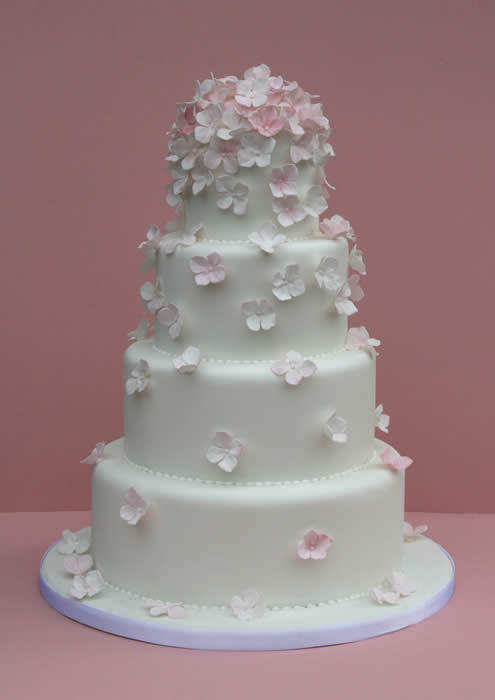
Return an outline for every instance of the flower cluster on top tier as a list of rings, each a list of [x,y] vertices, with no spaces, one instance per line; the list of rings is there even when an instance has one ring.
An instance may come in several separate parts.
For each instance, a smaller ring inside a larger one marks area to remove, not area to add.
[[[288,137],[290,162],[280,168],[273,168],[271,187],[280,224],[286,226],[309,215],[316,216],[326,208],[320,185],[315,186],[309,194],[309,202],[299,203],[296,190],[297,164],[308,161],[321,167],[334,150],[328,142],[330,131],[328,119],[323,115],[321,103],[312,102],[315,97],[302,89],[297,82],[284,80],[281,76],[272,75],[269,67],[262,64],[245,71],[243,80],[233,76],[208,79],[197,83],[196,93],[191,101],[177,104],[176,119],[170,131],[167,159],[172,177],[167,199],[170,205],[182,208],[185,192],[197,195],[216,181],[217,203],[222,210],[232,207],[233,213],[240,215],[245,212],[248,200],[248,187],[234,179],[240,168],[265,167],[270,165],[278,134],[284,133]],[[323,173],[320,180],[325,181]]]

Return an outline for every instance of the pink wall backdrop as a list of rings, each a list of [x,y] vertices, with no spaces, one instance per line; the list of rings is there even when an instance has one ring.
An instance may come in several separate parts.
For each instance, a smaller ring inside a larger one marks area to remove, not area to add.
[[[0,10],[2,90],[1,131],[3,137],[1,203],[2,360],[1,369],[2,481],[0,511],[88,509],[91,469],[78,463],[98,440],[110,440],[122,434],[121,363],[127,331],[135,326],[140,313],[141,256],[136,249],[150,223],[164,224],[173,214],[164,202],[166,131],[174,116],[174,102],[192,97],[195,79],[241,72],[248,66],[262,62],[320,96],[334,129],[335,157],[327,171],[337,189],[330,208],[352,220],[367,260],[366,296],[357,319],[382,340],[377,395],[392,416],[391,442],[416,461],[409,473],[407,506],[410,510],[494,512],[495,484],[493,460],[494,272],[493,194],[494,150],[493,40],[495,5],[487,2],[446,0],[332,2],[273,0],[182,2],[177,0],[4,2]]]

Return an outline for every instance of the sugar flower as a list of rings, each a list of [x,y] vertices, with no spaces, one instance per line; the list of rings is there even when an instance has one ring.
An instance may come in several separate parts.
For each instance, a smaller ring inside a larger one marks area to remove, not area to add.
[[[240,595],[234,595],[230,602],[230,606],[234,615],[239,619],[243,621],[247,621],[264,615],[265,611],[265,606],[261,596],[255,589],[247,589]]]
[[[145,240],[139,244],[138,248],[143,249],[144,253],[144,261],[142,267],[143,271],[150,271],[156,262],[157,253],[160,247],[161,234],[159,228],[153,224],[148,230]]]
[[[160,278],[157,278],[154,284],[148,281],[143,284],[140,289],[140,294],[143,305],[149,312],[153,313],[162,307],[166,305],[166,299],[162,283]]]
[[[366,268],[363,259],[362,255],[362,251],[358,250],[356,245],[354,245],[349,255],[349,264],[351,268],[357,272],[362,275],[366,275]]]
[[[70,592],[71,596],[80,600],[86,597],[93,597],[102,591],[104,585],[104,581],[101,572],[97,570],[93,570],[84,575],[78,575],[74,576]]]
[[[313,139],[312,134],[308,132],[303,134],[292,143],[290,147],[290,155],[292,162],[296,164],[305,160],[311,160],[313,157]]]
[[[196,140],[206,145],[216,133],[217,127],[219,126],[222,116],[222,111],[218,105],[210,104],[204,109],[196,114],[196,119],[197,125],[195,128],[194,133]]]
[[[210,170],[216,170],[222,164],[226,173],[230,174],[234,174],[239,170],[239,165],[237,157],[237,153],[240,146],[238,142],[234,140],[225,140],[215,136],[210,143],[208,148],[204,155],[203,160],[205,166]]]
[[[402,572],[392,572],[391,576],[380,586],[372,589],[370,593],[372,600],[379,604],[386,604],[395,605],[400,602],[401,597],[406,597],[414,593],[416,590],[415,584]]]
[[[181,197],[189,185],[190,184],[191,176],[189,172],[184,170],[180,167],[175,166],[171,166],[170,171],[172,178],[172,183],[168,187],[169,191],[176,196]]]
[[[334,302],[337,313],[342,314],[349,316],[357,312],[357,308],[351,300],[352,296],[352,292],[350,287],[348,283],[344,282],[338,291],[335,297]]]
[[[384,465],[390,468],[391,470],[400,472],[401,471],[405,471],[414,461],[408,457],[400,456],[395,450],[390,447],[386,447],[380,454],[380,457]]]
[[[62,535],[62,540],[57,545],[57,552],[61,554],[74,554],[72,553],[81,554],[85,553],[90,549],[91,529],[89,526],[77,532],[73,532],[67,529],[63,530]]]
[[[74,575],[82,575],[88,572],[93,566],[93,559],[91,555],[87,554],[72,554],[64,557],[63,564],[65,571]]]
[[[285,301],[302,295],[305,291],[305,286],[304,281],[301,275],[299,264],[292,264],[285,267],[284,272],[276,272],[272,279],[272,293],[281,301]]]
[[[326,237],[333,240],[341,236],[354,240],[355,236],[352,228],[350,222],[346,220],[341,216],[336,214],[329,218],[327,218],[320,222],[320,232]]]
[[[179,133],[183,135],[188,135],[194,131],[196,122],[196,106],[195,102],[183,102],[181,103],[177,103],[177,109],[175,125]]]
[[[326,558],[329,550],[333,543],[333,538],[325,533],[310,529],[304,535],[297,545],[297,553],[300,558],[304,560],[321,560]]]
[[[178,338],[182,329],[182,318],[178,308],[173,304],[169,304],[166,306],[161,308],[158,312],[156,317],[158,322],[162,325],[168,328],[169,335],[174,340]]]
[[[149,320],[144,316],[139,322],[138,326],[133,330],[128,333],[128,341],[141,341],[145,339],[149,328],[150,324]]]
[[[428,525],[424,524],[414,527],[408,522],[404,520],[403,527],[403,536],[406,541],[411,541],[420,537],[428,530]]]
[[[249,242],[256,245],[264,252],[270,254],[272,254],[278,245],[289,242],[287,238],[284,234],[279,233],[275,224],[271,221],[266,221],[260,226],[258,231],[251,233],[248,237]]]
[[[273,210],[277,215],[277,219],[280,225],[286,228],[305,219],[307,215],[307,212],[297,196],[293,195],[273,199]]]
[[[360,285],[360,276],[357,274],[351,274],[348,280],[348,284],[350,291],[350,298],[354,301],[359,302],[364,296],[364,292]]]
[[[195,165],[197,160],[204,151],[204,147],[195,140],[192,134],[185,136],[179,136],[178,138],[169,140],[169,154],[166,159],[171,162],[180,163],[184,170],[191,170]]]
[[[302,105],[301,105],[298,111],[298,117],[301,125],[305,130],[317,132],[321,131],[325,131],[329,129],[329,123],[327,118],[322,114],[322,104],[308,102]]]
[[[233,213],[237,215],[243,215],[247,209],[248,199],[248,195],[249,189],[244,183],[235,183],[234,179],[229,175],[217,177],[216,181],[217,197],[216,202],[218,207],[224,211],[232,207]]]
[[[313,185],[308,191],[305,198],[303,206],[307,214],[316,218],[328,208],[328,205],[325,198],[323,188],[319,185]]]
[[[195,283],[199,286],[205,286],[211,284],[216,284],[225,280],[226,276],[225,268],[223,264],[221,264],[221,257],[217,252],[213,252],[206,257],[200,256],[193,257],[190,261],[190,268],[195,276]]]
[[[151,371],[148,363],[145,359],[140,359],[131,371],[131,375],[126,382],[126,393],[130,395],[143,392],[150,383],[151,375]]]
[[[280,118],[279,110],[273,106],[263,106],[250,114],[248,118],[250,123],[259,134],[268,137],[274,136],[282,130],[285,125],[284,121]]]
[[[265,64],[261,64],[257,66],[255,66],[245,70],[244,74],[244,78],[247,80],[266,79],[267,81],[270,77],[271,73],[270,67]]]
[[[273,328],[276,324],[276,315],[270,302],[264,298],[258,301],[255,300],[246,302],[241,305],[242,312],[245,318],[247,327],[252,331],[267,330]]]
[[[203,165],[199,165],[192,172],[192,177],[193,181],[192,188],[193,195],[197,195],[210,185],[213,181],[213,176],[210,170]]]
[[[197,242],[198,238],[202,236],[204,231],[204,227],[202,223],[197,224],[189,229],[188,231],[184,230],[183,222],[179,221],[175,221],[168,223],[166,227],[168,234],[162,239],[161,246],[162,248],[167,255],[170,255],[174,253],[178,246],[189,247],[193,245]]]
[[[227,107],[223,113],[221,123],[217,130],[217,137],[223,140],[230,140],[243,130],[245,125],[245,121],[242,116],[237,113],[234,108]]]
[[[297,191],[296,187],[298,172],[297,166],[291,163],[278,168],[273,168],[269,185],[273,196],[278,198],[290,195],[297,195]]]
[[[104,457],[105,442],[98,442],[95,447],[89,455],[85,459],[81,460],[81,464],[95,465],[99,463]]]
[[[149,504],[138,494],[134,488],[129,488],[125,496],[125,504],[120,507],[120,518],[130,525],[137,525],[149,508]]]
[[[386,433],[389,433],[390,416],[383,412],[383,405],[381,404],[375,407],[375,425],[381,430]]]
[[[344,443],[348,441],[347,427],[347,423],[345,419],[337,415],[336,411],[333,411],[324,425],[323,429],[326,436],[332,441],[338,443]]]
[[[343,280],[338,271],[338,260],[335,258],[326,256],[322,258],[318,266],[315,271],[315,277],[319,287],[324,288],[333,293],[336,293],[342,286]]]
[[[373,356],[377,355],[375,348],[381,345],[381,341],[370,337],[368,332],[364,326],[360,327],[355,327],[348,330],[345,347],[348,350],[358,350],[362,349],[368,351]]]
[[[271,161],[271,154],[275,146],[276,140],[270,137],[266,137],[256,132],[247,132],[241,138],[241,147],[237,153],[239,165],[249,168],[255,165],[261,168],[268,166]]]
[[[181,355],[175,356],[172,361],[175,368],[182,374],[189,374],[195,371],[203,358],[199,349],[193,346],[188,346]]]
[[[209,462],[217,465],[226,472],[232,472],[236,467],[238,463],[238,459],[242,453],[243,449],[242,443],[230,434],[226,432],[217,432],[214,437],[213,442],[207,449],[206,453],[206,457]]]
[[[273,363],[271,367],[271,371],[278,376],[283,376],[287,384],[294,386],[298,385],[304,378],[308,378],[314,375],[317,370],[316,364],[309,359],[305,359],[299,352],[292,350],[288,352],[283,360],[279,360]]]
[[[236,92],[235,99],[237,103],[245,107],[252,107],[256,108],[266,103],[269,89],[269,84],[268,80],[261,78],[256,78],[258,79],[239,80],[236,85]]]
[[[171,619],[179,619],[185,617],[185,610],[184,606],[178,603],[165,603],[160,600],[147,599],[145,602],[145,606],[148,610],[151,617],[167,616]]]

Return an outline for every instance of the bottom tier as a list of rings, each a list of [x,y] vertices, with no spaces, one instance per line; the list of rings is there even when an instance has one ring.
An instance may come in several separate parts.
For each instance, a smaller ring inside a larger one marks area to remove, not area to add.
[[[404,475],[389,470],[375,459],[362,469],[315,481],[255,486],[216,484],[173,478],[143,471],[128,462],[123,454],[122,441],[118,440],[106,447],[105,459],[94,469],[92,497],[92,555],[106,582],[138,595],[170,601],[209,606],[227,606],[232,597],[248,588],[257,589],[267,606],[293,606],[341,599],[360,594],[377,585],[394,570],[401,569],[403,546]],[[297,552],[298,544],[310,528],[328,534],[334,541],[324,559],[300,558]],[[129,488],[134,488],[149,505],[146,515],[135,525],[130,525],[118,515]],[[385,445],[377,440],[377,452]]]

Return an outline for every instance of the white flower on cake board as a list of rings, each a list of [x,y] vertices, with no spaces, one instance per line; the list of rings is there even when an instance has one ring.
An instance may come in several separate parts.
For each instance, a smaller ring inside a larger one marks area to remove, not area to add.
[[[237,140],[222,140],[222,138],[214,137],[210,143],[208,148],[204,155],[203,160],[205,166],[210,170],[215,170],[222,164],[226,173],[232,175],[238,171],[239,165],[237,155],[240,145]]]
[[[216,183],[217,197],[216,202],[218,207],[223,210],[228,210],[231,206],[234,215],[243,215],[247,209],[249,188],[244,184],[240,183],[236,183],[233,177],[229,175],[224,175],[216,178]]]
[[[156,225],[152,225],[148,230],[145,240],[139,244],[138,248],[143,249],[144,255],[144,261],[142,267],[143,271],[150,271],[156,262],[157,253],[160,247],[161,234],[159,229]]]
[[[82,464],[95,465],[99,463],[104,457],[105,442],[98,442],[95,447],[89,455],[80,462]]]
[[[143,305],[149,312],[153,313],[162,307],[166,305],[166,298],[161,280],[158,278],[155,282],[155,284],[149,281],[143,284],[140,289],[140,294]]]
[[[125,502],[120,509],[120,518],[130,525],[137,525],[149,508],[149,504],[139,495],[135,489],[131,487],[126,493],[125,498]]]
[[[304,358],[299,352],[293,350],[288,352],[283,360],[278,360],[271,365],[271,371],[278,376],[283,376],[287,384],[294,386],[298,385],[304,378],[308,378],[314,375],[317,370],[317,366],[312,360]]]
[[[128,341],[141,341],[145,339],[149,328],[150,324],[149,320],[144,316],[139,322],[138,326],[133,330],[128,333]]]
[[[323,429],[326,436],[332,441],[338,443],[344,443],[348,441],[347,424],[346,420],[333,411],[324,425]]]
[[[195,244],[204,231],[204,227],[202,223],[200,223],[192,227],[187,232],[184,228],[184,225],[182,221],[173,221],[166,225],[167,235],[162,239],[161,246],[162,248],[167,255],[173,254],[178,246],[188,247]]]
[[[286,228],[305,219],[307,215],[307,212],[297,196],[291,195],[273,199],[273,210],[277,215],[277,219],[280,225]]]
[[[279,168],[273,168],[271,174],[271,179],[269,184],[273,197],[280,198],[289,195],[297,195],[297,190],[296,186],[297,182],[298,170],[295,164],[290,163]]]
[[[92,597],[100,593],[103,588],[104,582],[101,572],[97,570],[93,570],[84,575],[77,575],[73,577],[70,593],[72,597],[81,600],[87,596]]]
[[[268,330],[272,328],[276,325],[276,315],[272,305],[267,299],[262,299],[258,301],[254,300],[246,302],[241,305],[242,312],[245,318],[247,327],[252,331],[256,332],[260,330]]]
[[[276,225],[271,221],[266,221],[260,226],[258,231],[249,234],[248,239],[251,243],[258,246],[264,253],[272,254],[276,247],[288,241],[287,237],[283,234],[278,232]]]
[[[341,236],[345,237],[351,240],[355,239],[354,232],[349,221],[345,219],[341,216],[337,214],[320,222],[320,231],[325,237],[333,240]]]
[[[211,463],[216,464],[224,471],[230,473],[235,469],[238,463],[238,459],[241,455],[244,447],[240,441],[227,432],[222,431],[216,433],[212,443],[207,449],[206,454],[207,460]]]
[[[210,185],[212,184],[213,180],[213,176],[210,170],[208,170],[205,166],[201,165],[195,168],[192,172],[192,177],[193,181],[192,188],[193,195],[197,195]]]
[[[395,450],[388,446],[379,455],[384,465],[390,469],[397,472],[404,471],[414,462],[411,458],[404,456],[400,456]]]
[[[309,215],[316,218],[328,208],[328,205],[324,195],[324,192],[321,186],[315,185],[310,188],[307,193],[303,204],[305,212]]]
[[[140,359],[131,371],[131,376],[126,381],[126,393],[130,395],[143,392],[147,388],[150,383],[151,377],[151,371],[148,363],[145,359]]]
[[[383,405],[379,404],[375,409],[375,425],[381,430],[386,433],[389,433],[390,416],[384,413]]]
[[[182,327],[182,318],[178,308],[173,304],[169,304],[166,306],[161,308],[158,312],[156,318],[159,323],[167,328],[170,336],[173,339],[177,339],[181,333]]]
[[[415,527],[410,523],[404,520],[403,527],[403,538],[407,541],[411,541],[420,537],[428,530],[428,525],[424,524]]]
[[[297,553],[299,557],[304,560],[321,560],[326,558],[329,550],[333,543],[333,538],[326,533],[310,529],[304,535],[297,545]]]
[[[203,358],[199,349],[193,346],[188,346],[181,355],[175,356],[172,361],[175,368],[182,374],[189,374],[195,371]]]
[[[245,107],[252,107],[256,108],[266,103],[270,85],[267,79],[261,78],[257,79],[243,80],[238,80],[236,86],[236,91],[235,100],[241,105]]]
[[[87,527],[77,532],[73,532],[67,529],[63,530],[62,535],[62,540],[57,545],[57,552],[61,554],[66,554],[66,555],[75,553],[80,554],[86,553],[90,549],[91,531],[91,527]]]
[[[65,557],[63,563],[64,569],[68,572],[74,575],[82,575],[88,572],[93,567],[93,560],[90,554],[80,554],[82,555],[72,554]]]
[[[373,357],[378,354],[374,348],[381,345],[381,343],[378,339],[371,338],[366,328],[364,326],[360,327],[350,328],[347,334],[345,348],[349,350],[358,350],[362,349],[368,351]]]
[[[194,132],[196,140],[206,145],[216,133],[217,128],[221,122],[222,116],[222,111],[218,105],[210,104],[204,109],[196,114],[197,125]]]
[[[256,132],[248,132],[241,137],[241,147],[237,154],[239,165],[243,167],[249,168],[255,165],[261,168],[266,167],[271,163],[271,155],[276,143],[275,139],[271,137],[266,137]]]
[[[285,267],[284,271],[275,273],[272,280],[272,293],[281,301],[285,301],[302,295],[305,291],[305,286],[304,281],[301,275],[299,264],[292,264]]]
[[[190,261],[190,268],[195,276],[195,283],[199,286],[206,286],[210,284],[216,284],[225,280],[226,276],[225,268],[221,261],[221,257],[218,252],[213,252],[206,257],[200,256],[193,257]]]
[[[230,602],[230,606],[234,615],[240,620],[245,621],[262,616],[265,612],[265,606],[261,596],[255,589],[247,589],[240,595],[234,595]]]
[[[409,579],[405,573],[401,572],[392,572],[391,576],[380,586],[373,588],[370,593],[372,600],[379,604],[386,604],[395,605],[400,602],[401,597],[406,597],[413,594],[416,590],[415,584]]]
[[[363,260],[363,256],[362,251],[358,250],[356,245],[354,245],[349,255],[349,264],[351,268],[357,272],[362,275],[366,275],[366,268]]]
[[[147,599],[145,602],[145,606],[148,610],[151,617],[167,616],[171,619],[179,619],[185,617],[185,607],[178,603],[164,602],[160,600]]]
[[[341,287],[344,281],[338,271],[338,262],[336,258],[327,256],[322,258],[318,266],[315,271],[315,278],[320,288],[324,288],[333,293],[336,293]]]

